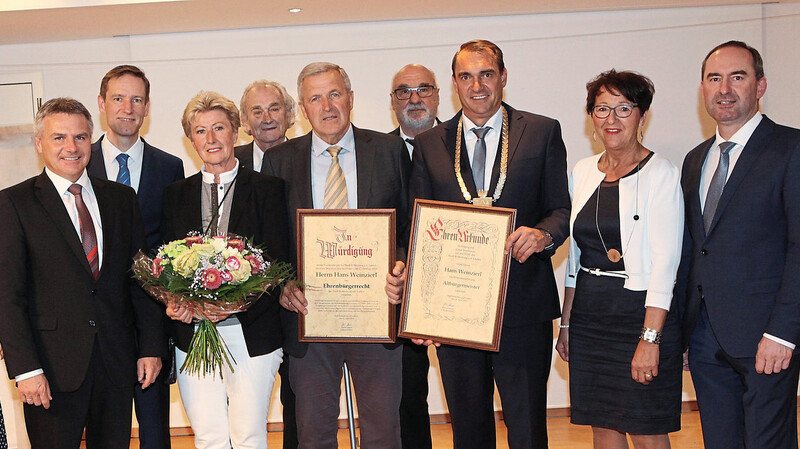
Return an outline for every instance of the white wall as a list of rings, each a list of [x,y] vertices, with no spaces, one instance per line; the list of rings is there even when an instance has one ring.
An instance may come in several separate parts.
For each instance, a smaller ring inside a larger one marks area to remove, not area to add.
[[[766,63],[769,86],[762,107],[777,122],[800,127],[796,106],[800,95],[793,87],[800,64],[796,43],[800,4],[782,4],[605,12],[388,22],[124,37],[110,39],[0,46],[0,73],[42,71],[45,97],[73,96],[85,102],[94,111],[99,82],[106,70],[119,63],[135,63],[145,71],[153,84],[151,116],[143,130],[149,142],[183,158],[190,174],[200,166],[180,128],[180,115],[188,99],[201,89],[216,90],[238,102],[243,87],[257,77],[280,81],[294,94],[297,73],[308,62],[326,60],[340,64],[349,72],[355,93],[354,123],[362,127],[388,131],[395,127],[389,104],[390,80],[395,71],[409,62],[419,62],[436,72],[441,88],[440,118],[449,118],[457,109],[457,100],[450,85],[450,61],[459,44],[475,37],[494,40],[504,51],[509,74],[506,99],[514,107],[548,115],[561,120],[570,165],[600,149],[591,139],[591,125],[584,111],[585,83],[599,72],[612,68],[636,70],[652,78],[657,89],[645,135],[645,144],[679,165],[687,151],[713,132],[713,124],[705,114],[699,92],[700,64],[708,49],[728,39],[741,39],[762,50]],[[567,365],[554,359],[550,383],[549,406],[568,406]],[[446,409],[436,373],[431,382],[431,413],[443,413]],[[566,253],[564,246],[556,255],[556,278],[561,284]],[[308,123],[300,119],[293,132],[294,136],[309,131]],[[694,393],[687,376],[684,399],[693,398]],[[271,420],[280,420],[279,408],[273,407]],[[97,119],[97,136],[103,130]],[[181,421],[176,412],[175,426]]]

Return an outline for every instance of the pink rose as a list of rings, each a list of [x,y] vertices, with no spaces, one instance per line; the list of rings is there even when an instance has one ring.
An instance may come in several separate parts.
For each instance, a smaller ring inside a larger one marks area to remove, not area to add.
[[[222,277],[220,271],[217,269],[212,267],[205,270],[202,275],[204,289],[213,290],[219,288],[222,284]]]
[[[187,247],[190,247],[195,244],[199,244],[203,243],[204,239],[202,236],[189,236],[185,238],[185,242]]]
[[[231,256],[226,259],[225,262],[226,267],[230,270],[233,271],[239,270],[241,266],[241,263],[238,258]]]
[[[255,256],[251,255],[248,255],[244,258],[250,263],[251,267],[251,272],[252,274],[256,274],[260,272],[262,268],[261,266],[261,262]]]
[[[232,238],[227,241],[227,245],[228,247],[236,249],[241,252],[245,250],[245,245],[242,239]]]
[[[224,282],[231,282],[233,279],[233,277],[229,271],[221,271],[220,277],[221,275],[221,277]]]
[[[163,267],[162,262],[163,260],[160,258],[156,258],[152,260],[151,270],[152,274],[157,278],[160,276],[164,269],[164,265]]]

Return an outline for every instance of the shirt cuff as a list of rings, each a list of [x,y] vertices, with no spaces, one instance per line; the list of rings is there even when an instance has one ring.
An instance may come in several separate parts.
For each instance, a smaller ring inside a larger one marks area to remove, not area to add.
[[[15,376],[15,381],[18,382],[31,378],[44,373],[42,369],[38,369],[31,371]]]
[[[779,338],[767,333],[763,333],[763,337],[767,338],[773,341],[783,345],[793,350],[795,349],[796,345],[785,340]]]

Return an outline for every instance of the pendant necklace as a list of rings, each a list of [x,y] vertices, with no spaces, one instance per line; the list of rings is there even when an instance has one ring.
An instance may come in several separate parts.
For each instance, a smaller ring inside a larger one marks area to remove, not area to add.
[[[599,206],[600,192],[602,188],[602,180],[601,183],[597,188],[595,215],[595,223],[597,232],[604,250],[606,251],[607,257],[611,262],[616,263],[623,259],[625,252],[621,253],[615,248],[608,249],[605,242],[599,227],[599,222],[598,218],[599,214]],[[636,179],[635,208],[634,223],[633,225],[625,246],[629,249],[629,245],[637,222],[639,218],[638,211],[638,198],[639,178],[639,174],[641,167],[641,161],[638,161],[636,168]],[[619,180],[617,180],[618,186],[619,184]]]

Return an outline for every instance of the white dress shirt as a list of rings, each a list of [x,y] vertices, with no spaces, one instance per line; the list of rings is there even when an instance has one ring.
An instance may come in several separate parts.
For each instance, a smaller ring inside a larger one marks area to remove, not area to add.
[[[326,151],[331,145],[325,142],[312,131],[311,166],[312,199],[315,210],[324,208],[325,183],[332,160],[332,156]],[[342,148],[338,156],[339,162],[344,175],[347,189],[348,207],[355,210],[358,206],[357,201],[357,175],[355,143],[352,123],[342,138],[336,145]]]
[[[143,164],[144,144],[142,139],[138,138],[134,144],[125,152],[129,157],[127,163],[130,175],[131,186],[138,194],[138,189],[141,177]],[[122,153],[109,139],[106,134],[101,141],[102,152],[106,171],[107,179],[114,181],[116,180],[119,172],[119,163],[115,158]]]
[[[490,187],[492,173],[502,132],[503,114],[503,108],[502,105],[494,115],[485,123],[484,127],[492,127],[485,135],[484,139],[486,146],[486,160],[484,178],[484,186],[488,191]],[[462,125],[466,147],[471,168],[473,159],[474,151],[478,138],[472,130],[479,127],[472,122],[465,114],[462,114]],[[489,192],[490,197],[494,192]]]

